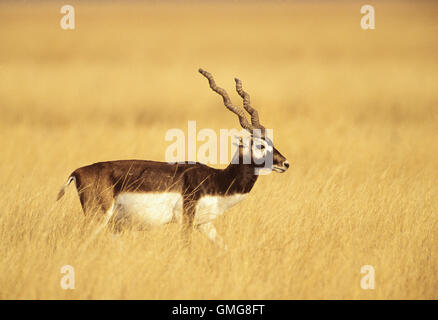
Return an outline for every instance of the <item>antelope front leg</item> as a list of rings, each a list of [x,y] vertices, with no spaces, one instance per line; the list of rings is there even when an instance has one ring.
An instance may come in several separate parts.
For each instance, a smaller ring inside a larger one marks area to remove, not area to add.
[[[217,232],[213,224],[214,223],[208,222],[210,223],[206,223],[198,225],[197,226],[198,230],[203,234],[211,241],[215,244],[222,249],[227,250],[227,247],[222,238]]]
[[[193,224],[195,213],[195,200],[192,199],[188,197],[183,200],[183,215],[182,219],[183,227],[182,225],[183,233],[183,237],[184,245],[188,247],[190,246],[191,242],[193,226]]]

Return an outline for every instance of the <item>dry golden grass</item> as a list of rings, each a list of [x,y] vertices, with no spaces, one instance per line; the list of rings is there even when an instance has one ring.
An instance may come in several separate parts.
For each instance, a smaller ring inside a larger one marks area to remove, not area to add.
[[[0,167],[0,299],[39,299],[136,298],[157,299],[253,299],[340,298],[365,299],[438,298],[438,91],[438,6],[432,2],[376,3],[376,31],[365,31],[360,28],[360,3],[206,4],[174,5],[123,4],[93,5],[71,0],[76,9],[76,31],[64,31],[59,27],[60,3],[0,4],[0,146],[2,163]],[[239,100],[233,89],[233,76],[240,76],[265,124],[275,129],[275,146],[293,163],[289,172],[260,178],[248,198],[215,222],[230,249],[221,253],[198,233],[190,251],[182,249],[178,227],[171,225],[148,232],[127,231],[115,240],[110,232],[104,232],[89,246],[83,245],[95,226],[86,222],[73,186],[59,203],[54,201],[57,191],[74,168],[99,161],[132,158],[164,160],[166,130],[174,127],[185,128],[188,120],[197,120],[198,128],[237,128],[237,119],[227,111],[196,70],[202,66],[214,74],[218,83],[229,90],[235,103]],[[376,290],[361,290],[360,267],[373,264],[376,272]],[[76,290],[60,289],[61,265],[73,265],[76,272]]]

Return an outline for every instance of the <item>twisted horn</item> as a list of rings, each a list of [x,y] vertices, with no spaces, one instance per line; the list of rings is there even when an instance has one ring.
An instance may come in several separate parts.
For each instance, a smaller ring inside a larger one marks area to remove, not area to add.
[[[257,110],[251,107],[250,102],[250,98],[249,94],[242,89],[242,81],[237,78],[235,78],[236,86],[236,90],[238,93],[243,99],[243,106],[247,112],[251,115],[251,122],[254,128],[263,129],[264,129],[264,126],[260,124],[259,118]]]
[[[211,89],[217,93],[222,96],[224,105],[232,112],[234,113],[238,116],[241,127],[245,129],[250,132],[252,132],[253,128],[253,127],[248,121],[245,116],[244,110],[233,105],[227,93],[224,89],[217,86],[214,80],[212,75],[208,72],[202,69],[199,69],[199,71],[202,75],[208,79],[209,83]]]

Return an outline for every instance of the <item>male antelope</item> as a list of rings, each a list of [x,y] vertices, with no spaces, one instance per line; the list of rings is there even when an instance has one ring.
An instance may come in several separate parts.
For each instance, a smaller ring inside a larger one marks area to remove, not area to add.
[[[189,236],[193,225],[211,240],[223,248],[223,242],[212,222],[227,209],[244,199],[254,185],[258,177],[256,170],[264,166],[263,160],[270,156],[272,160],[270,169],[279,172],[285,172],[289,166],[288,161],[273,146],[271,141],[265,136],[265,128],[260,124],[257,111],[250,106],[250,97],[242,88],[241,81],[236,78],[236,90],[243,99],[243,106],[251,117],[251,125],[248,121],[242,108],[234,106],[225,90],[217,86],[211,74],[199,68],[200,73],[208,79],[211,89],[222,96],[224,104],[227,108],[238,116],[241,126],[251,133],[246,141],[240,140],[239,145],[232,161],[226,169],[216,169],[200,163],[171,163],[142,160],[125,160],[101,162],[76,169],[70,176],[58,195],[58,200],[63,196],[66,188],[74,180],[85,215],[96,208],[105,213],[104,222],[99,231],[107,224],[112,216],[115,221],[122,221],[126,219],[137,222],[146,227],[161,225],[172,222],[182,224],[186,230],[185,234]]]

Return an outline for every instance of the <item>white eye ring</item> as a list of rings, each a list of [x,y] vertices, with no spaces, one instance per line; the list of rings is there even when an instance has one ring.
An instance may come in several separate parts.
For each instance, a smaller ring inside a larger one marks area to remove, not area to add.
[[[258,144],[260,145],[255,145],[255,147],[259,150],[264,150],[265,148],[266,147],[262,144]]]

